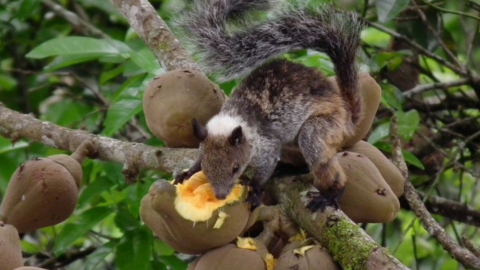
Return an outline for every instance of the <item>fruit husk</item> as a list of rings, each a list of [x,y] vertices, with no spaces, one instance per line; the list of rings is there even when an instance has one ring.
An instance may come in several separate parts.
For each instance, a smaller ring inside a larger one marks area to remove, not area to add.
[[[219,112],[225,100],[225,96],[221,89],[199,71],[183,69],[177,69],[164,73],[149,83],[143,97],[143,107],[147,124],[151,132],[157,137],[165,142],[168,147],[198,147],[200,141],[193,135],[192,120],[194,118],[204,126],[210,118]]]
[[[237,200],[211,211],[209,218],[202,220],[196,219],[192,220],[187,218],[194,218],[187,216],[183,217],[177,210],[176,205],[179,205],[178,187],[164,181],[158,181],[152,185],[148,194],[142,199],[142,203],[140,211],[142,219],[149,228],[163,241],[179,252],[190,254],[200,254],[217,247],[222,246],[230,242],[243,232],[249,218],[250,213],[248,208],[248,204],[244,201],[244,194],[240,195]],[[185,212],[185,203],[181,209]],[[188,213],[193,213],[193,211],[186,211]],[[219,226],[219,220],[223,221]],[[208,195],[203,198],[210,198]]]
[[[273,257],[268,252],[265,246],[261,243],[251,238],[238,238],[237,245],[233,244],[228,244],[219,248],[209,251],[196,260],[189,266],[188,270],[222,270],[226,269],[233,270],[242,270],[246,269],[253,270],[273,270],[274,265],[273,262]]]
[[[0,221],[0,261],[1,269],[10,270],[23,266],[23,260],[22,255],[21,244],[19,236],[17,231],[14,226],[4,223]]]
[[[318,245],[311,245],[303,246],[299,241],[295,241],[286,246],[287,250],[283,251],[277,261],[276,265],[275,270],[288,270],[292,269],[317,270],[338,270],[340,269],[331,256],[325,249]],[[292,249],[295,245],[297,247]]]
[[[23,233],[35,230],[41,228],[55,225],[63,221],[69,217],[76,207],[78,195],[78,190],[76,182],[74,178],[71,174],[64,166],[49,158],[37,159],[28,161],[19,167],[14,173],[8,185],[1,207],[1,213],[0,220],[15,226],[19,233]]]
[[[395,165],[379,150],[374,146],[367,142],[363,141],[359,141],[351,147],[345,150],[348,151],[359,153],[366,156],[377,168],[381,174],[396,196],[399,197],[403,194],[404,190],[404,186],[405,180],[401,173]]]
[[[337,154],[338,160],[346,175],[347,181],[343,195],[339,202],[341,210],[351,219],[355,222],[360,223],[387,223],[395,219],[400,207],[399,201],[374,164],[364,155],[352,152],[345,151]]]
[[[351,146],[362,139],[367,135],[370,130],[380,103],[382,90],[376,81],[367,73],[359,73],[359,90],[362,97],[363,111],[362,118],[358,124],[357,124],[355,132],[353,136],[350,136],[344,139],[343,147],[346,148]],[[328,77],[333,82],[335,81],[335,77]],[[333,85],[338,88],[338,86],[335,82]]]

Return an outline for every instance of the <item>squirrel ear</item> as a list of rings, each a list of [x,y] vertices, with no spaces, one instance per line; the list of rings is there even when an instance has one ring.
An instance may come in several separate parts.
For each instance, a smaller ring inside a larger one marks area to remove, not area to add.
[[[243,135],[242,128],[241,126],[237,126],[232,132],[228,139],[230,144],[233,146],[238,146],[243,140]]]
[[[195,137],[201,141],[203,141],[206,139],[208,132],[207,134],[207,129],[194,118],[195,119],[192,119],[193,132]]]

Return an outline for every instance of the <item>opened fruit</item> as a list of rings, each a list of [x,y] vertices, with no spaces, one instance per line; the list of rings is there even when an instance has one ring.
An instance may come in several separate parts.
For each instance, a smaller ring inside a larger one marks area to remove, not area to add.
[[[188,254],[199,254],[231,242],[245,230],[250,214],[247,203],[245,202],[246,188],[241,185],[237,185],[225,200],[216,200],[212,189],[203,172],[198,172],[183,183],[175,186],[165,181],[156,182],[151,187],[149,193],[143,199],[140,211],[142,219],[151,230],[161,239],[177,251]]]
[[[285,247],[277,261],[275,269],[276,270],[302,269],[309,270],[336,270],[340,269],[334,261],[330,254],[324,249],[318,245],[304,245],[299,241],[294,241],[289,244]]]

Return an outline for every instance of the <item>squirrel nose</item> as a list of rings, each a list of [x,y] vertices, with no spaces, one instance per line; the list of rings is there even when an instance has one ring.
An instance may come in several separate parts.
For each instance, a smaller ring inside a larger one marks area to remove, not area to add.
[[[215,197],[219,200],[224,200],[228,195],[228,193],[226,192],[221,191],[219,192],[215,192]]]

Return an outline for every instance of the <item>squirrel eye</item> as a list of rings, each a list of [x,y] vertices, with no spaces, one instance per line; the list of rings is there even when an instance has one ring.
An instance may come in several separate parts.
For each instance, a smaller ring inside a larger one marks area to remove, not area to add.
[[[233,174],[237,173],[240,167],[239,164],[238,165],[237,163],[233,165],[232,172]]]

